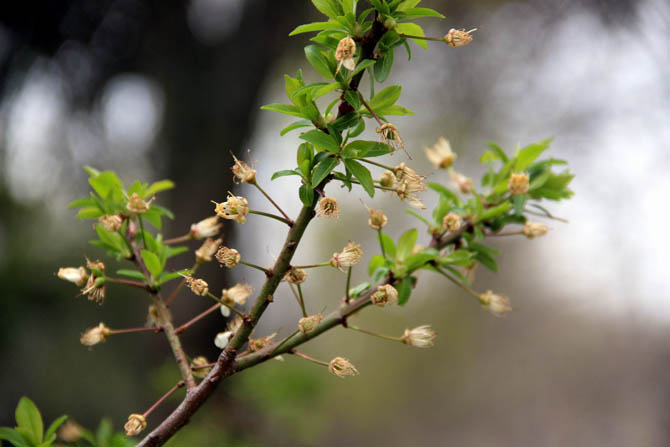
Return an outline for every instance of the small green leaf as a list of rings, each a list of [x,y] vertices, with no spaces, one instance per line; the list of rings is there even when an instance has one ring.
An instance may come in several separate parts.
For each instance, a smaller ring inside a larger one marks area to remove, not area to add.
[[[373,71],[374,77],[376,81],[381,83],[385,81],[388,77],[392,68],[394,60],[394,50],[390,48],[383,52],[380,58],[376,60]]]
[[[402,20],[409,20],[426,17],[434,17],[443,19],[446,17],[435,10],[428,8],[410,8],[405,10],[404,9],[405,14]]]
[[[45,434],[45,439],[47,439],[48,440],[51,436],[56,434],[57,429],[67,420],[68,416],[66,415],[61,415],[61,416],[54,420],[50,425],[47,430]]]
[[[80,219],[88,219],[97,218],[105,214],[96,206],[81,208],[78,212],[76,217]]]
[[[20,399],[15,411],[15,416],[18,427],[24,429],[26,433],[35,444],[41,443],[43,439],[43,429],[44,431],[42,417],[37,407],[32,400],[24,396]]]
[[[300,138],[313,144],[317,147],[317,149],[325,150],[332,153],[337,153],[339,150],[339,146],[333,137],[317,129],[313,129],[300,135]]]
[[[188,275],[193,273],[193,271],[188,269],[184,269],[176,272],[165,273],[161,274],[161,275],[158,282],[161,285],[169,281],[179,278],[183,276]]]
[[[143,198],[148,198],[162,191],[173,189],[176,185],[170,180],[162,180],[152,183],[151,185],[144,193]]]
[[[312,185],[317,186],[326,178],[339,163],[338,159],[330,157],[324,159],[316,165],[313,174],[312,181]]]
[[[127,269],[120,269],[115,272],[119,275],[120,275],[128,277],[142,281],[145,281],[146,279],[143,273],[137,270]]]
[[[265,105],[261,107],[262,110],[266,110],[273,111],[285,114],[302,118],[305,118],[298,107],[294,105],[290,105],[275,103]]]
[[[371,285],[369,282],[364,282],[362,283],[357,285],[349,290],[349,296],[352,298],[356,298],[360,297],[363,293],[370,289]]]
[[[365,59],[358,64],[352,73],[352,76],[354,76],[360,72],[373,65],[377,62],[373,59]]]
[[[437,261],[441,264],[448,264],[462,266],[466,267],[471,265],[473,261],[474,254],[468,251],[469,250],[460,249],[446,255],[438,258]]]
[[[162,229],[162,224],[161,215],[159,211],[154,208],[156,207],[152,205],[150,209],[146,212],[141,215],[141,218],[152,224],[152,225],[158,229]]]
[[[376,112],[381,115],[401,116],[414,115],[413,111],[405,107],[400,106],[396,104],[390,106],[378,109]]]
[[[412,276],[406,276],[397,287],[398,293],[398,305],[403,306],[409,299],[411,294],[412,286]]]
[[[328,17],[333,19],[344,14],[341,4],[336,0],[312,0],[312,2],[317,9],[322,13]]]
[[[89,197],[85,197],[83,198],[77,199],[68,204],[68,208],[90,207],[95,207],[96,203],[96,202],[93,198]]]
[[[103,198],[107,198],[112,193],[116,192],[120,193],[123,188],[122,183],[115,173],[109,171],[101,173],[95,177],[89,177],[89,183],[98,195]]]
[[[413,210],[408,208],[404,211],[420,220],[424,223],[429,227],[431,226],[430,222],[425,218]]]
[[[343,156],[346,158],[360,158],[369,156],[372,157],[389,154],[392,150],[388,145],[375,141],[355,140],[345,146],[343,150]]]
[[[349,169],[354,176],[360,181],[361,185],[370,197],[374,197],[374,183],[370,171],[365,167],[352,159],[345,159],[344,163],[347,169]]]
[[[512,208],[512,204],[508,201],[506,201],[498,205],[487,209],[480,214],[477,219],[477,222],[482,222],[487,220],[492,219],[506,212]]]
[[[417,253],[408,257],[405,261],[405,266],[408,272],[412,273],[411,272],[424,266],[428,262],[434,260],[436,256],[434,254],[424,253]]]
[[[295,171],[296,170],[279,170],[281,171],[277,171],[271,176],[271,181],[281,177],[287,176],[291,176],[295,175],[297,176],[301,176],[301,174],[300,173]]]
[[[331,67],[326,58],[322,53],[321,47],[314,45],[309,45],[304,48],[305,54],[307,59],[314,68],[327,79],[333,78],[333,74],[334,70],[331,69]]]
[[[292,36],[304,33],[325,30],[340,29],[342,28],[340,24],[336,22],[314,22],[307,24],[301,25],[295,28],[288,36]]]
[[[422,27],[416,24],[412,23],[402,23],[397,25],[396,30],[397,34],[404,34],[423,37],[425,36],[424,32]],[[410,39],[422,48],[427,49],[428,47],[427,41],[422,39]]]
[[[514,169],[517,172],[525,171],[544,151],[548,149],[553,139],[550,138],[527,146],[520,150],[516,157]]]
[[[369,276],[372,276],[375,271],[386,263],[386,259],[383,256],[379,255],[374,255],[370,260],[369,264],[368,269]]]
[[[362,105],[360,101],[359,94],[357,91],[350,90],[346,90],[344,93],[344,97],[348,104],[350,105],[356,110],[360,109]]]
[[[15,447],[28,447],[26,440],[22,437],[20,433],[15,430],[8,427],[0,427],[0,440],[4,440],[9,442]]]
[[[141,252],[141,256],[149,273],[155,278],[159,277],[161,273],[163,268],[159,259],[156,254],[147,250],[143,249]]]
[[[397,101],[401,94],[402,88],[396,85],[387,87],[382,90],[370,100],[369,104],[372,109],[376,111],[379,109],[383,109],[392,105]]]
[[[304,127],[308,127],[312,126],[312,122],[308,120],[299,120],[287,126],[280,131],[280,136],[284,136],[287,133],[293,130]]]
[[[384,232],[380,233],[381,240],[380,242],[383,248],[386,255],[392,259],[396,258],[396,247],[395,243],[391,237],[386,234]]]
[[[428,183],[427,186],[437,192],[442,196],[456,204],[460,206],[462,205],[461,199],[452,191],[440,184],[436,183]]]
[[[314,192],[312,188],[308,185],[304,184],[300,186],[299,191],[299,197],[302,203],[307,206],[311,206],[313,202],[314,198]]]
[[[398,247],[396,256],[396,260],[404,261],[412,252],[418,237],[418,229],[410,229],[401,236],[398,241]]]

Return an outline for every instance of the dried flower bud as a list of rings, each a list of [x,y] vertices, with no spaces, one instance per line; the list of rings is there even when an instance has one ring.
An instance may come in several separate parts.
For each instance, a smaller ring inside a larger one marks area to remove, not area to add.
[[[246,198],[239,196],[235,196],[229,193],[227,200],[225,202],[219,203],[212,201],[216,206],[214,211],[219,217],[230,220],[234,220],[243,225],[246,221],[246,216],[249,212],[248,202]]]
[[[398,296],[398,292],[393,286],[388,284],[378,286],[376,291],[370,297],[372,304],[381,307],[392,304],[397,302]]]
[[[198,356],[193,359],[191,363],[192,373],[194,377],[201,378],[205,378],[212,368],[211,366],[206,366],[210,363],[205,356]]]
[[[490,289],[484,293],[480,295],[479,299],[483,306],[496,316],[504,316],[508,312],[512,310],[509,299],[503,295],[494,294]]]
[[[426,149],[425,151],[427,159],[437,168],[446,168],[452,165],[457,156],[452,150],[449,141],[442,137],[441,136],[434,145]]]
[[[388,219],[383,213],[381,209],[377,210],[378,209],[368,209],[369,215],[368,224],[372,229],[379,230],[383,228],[387,223]]]
[[[298,327],[300,331],[304,334],[311,332],[323,319],[323,315],[319,313],[317,314],[301,318],[298,323]]]
[[[384,143],[391,147],[392,149],[396,150],[401,149],[405,149],[404,143],[402,138],[396,126],[390,123],[384,123],[381,127],[376,129],[376,133],[380,134],[380,142]]]
[[[146,418],[141,414],[131,414],[128,419],[124,427],[127,436],[135,436],[145,429],[147,425]]]
[[[349,37],[345,37],[339,41],[338,45],[335,52],[335,58],[338,63],[336,73],[338,73],[342,65],[346,68],[351,71],[355,68],[356,63],[355,62],[356,44],[354,40]]]
[[[428,190],[426,186],[423,182],[423,177],[410,168],[403,162],[394,168],[395,174],[397,180],[396,193],[401,200],[407,200],[410,206],[420,209],[425,209],[425,206],[415,194]]]
[[[337,202],[334,198],[330,197],[323,197],[318,203],[316,210],[316,216],[319,217],[327,217],[325,218],[338,217],[339,215],[339,207]]]
[[[390,188],[391,186],[392,188],[395,183],[396,177],[394,173],[390,171],[386,170],[382,175],[380,179],[380,185],[384,187]]]
[[[231,169],[233,173],[234,177],[233,179],[236,184],[238,179],[242,183],[254,183],[256,179],[256,171],[246,163],[238,159],[233,155],[235,163]]]
[[[221,238],[214,240],[210,238],[207,238],[198,250],[195,251],[196,262],[200,264],[207,262],[211,262],[214,255],[222,242]]]
[[[222,226],[219,222],[219,216],[212,216],[191,225],[190,232],[190,236],[195,239],[201,239],[216,236],[219,232]]]
[[[228,330],[234,333],[236,333],[239,329],[242,326],[243,322],[242,318],[238,315],[237,314],[233,320],[228,322],[227,326]]]
[[[217,252],[215,256],[219,263],[226,267],[231,268],[237,266],[240,261],[241,257],[239,252],[235,249],[230,248],[223,246]]]
[[[198,279],[191,276],[192,275],[186,275],[185,280],[187,285],[192,291],[195,295],[203,296],[207,295],[208,291],[208,286],[207,282],[202,279]]]
[[[473,180],[460,173],[452,169],[449,172],[450,178],[453,185],[460,190],[461,193],[466,194],[471,193],[473,185]]]
[[[81,291],[81,293],[88,296],[89,301],[95,301],[99,304],[102,304],[106,295],[105,282],[104,277],[99,277],[95,275],[104,273],[105,267],[104,263],[97,261],[91,261],[87,259],[87,267],[92,271],[85,286]]]
[[[215,346],[219,348],[220,349],[225,349],[228,344],[230,340],[233,336],[235,332],[229,331],[222,331],[224,332],[219,332],[216,336],[214,342]]]
[[[71,267],[59,268],[57,275],[58,278],[71,282],[79,286],[84,284],[88,278],[88,274],[86,270],[83,266],[78,267]]]
[[[111,332],[109,328],[104,325],[104,323],[101,323],[97,326],[89,329],[80,336],[80,342],[84,345],[89,347],[105,341],[109,336]]]
[[[84,428],[73,420],[69,419],[58,429],[58,437],[62,440],[66,442],[75,442],[82,438]]]
[[[545,236],[548,232],[548,228],[545,224],[535,222],[527,221],[524,226],[522,230],[523,233],[527,238],[532,239],[539,236]]]
[[[430,325],[423,325],[412,329],[406,329],[402,337],[402,341],[407,345],[420,348],[425,348],[433,346],[433,342],[437,335]]]
[[[449,213],[444,216],[442,223],[443,226],[447,231],[452,232],[458,231],[462,225],[462,217],[457,214],[453,213]]]
[[[465,32],[465,29],[458,30],[452,28],[443,38],[446,43],[453,48],[460,47],[466,45],[472,41],[471,33],[477,30],[476,28]]]
[[[344,268],[351,267],[359,262],[363,253],[360,247],[360,245],[354,242],[349,242],[344,248],[341,253],[334,253],[330,261],[330,265],[337,268],[342,271],[344,271]]]
[[[160,327],[162,323],[162,319],[159,314],[158,309],[155,305],[151,304],[148,308],[146,326],[149,327]]]
[[[359,374],[355,366],[346,359],[341,357],[336,357],[330,361],[329,365],[329,369],[330,373],[338,377],[343,378],[347,376],[354,376]]]
[[[287,281],[293,284],[301,284],[306,281],[307,273],[305,269],[296,268],[292,267],[285,275],[283,279],[285,281]]]
[[[224,303],[232,305],[230,307],[234,306],[236,304],[241,306],[245,304],[249,296],[253,293],[253,289],[251,285],[242,283],[239,283],[234,286],[227,289],[223,289],[222,294],[222,299]]]
[[[525,173],[512,173],[509,180],[508,189],[510,193],[514,195],[519,194],[523,194],[527,192],[529,187],[529,176]]]
[[[142,214],[148,211],[151,203],[153,199],[148,202],[144,201],[137,193],[133,193],[129,198],[126,208],[131,212],[137,214]]]
[[[252,353],[260,350],[264,348],[269,345],[269,343],[273,340],[276,335],[276,332],[267,336],[259,338],[249,338],[248,343],[249,349]]]
[[[99,218],[99,224],[103,225],[106,231],[115,232],[121,229],[123,223],[123,219],[118,215],[104,215]]]

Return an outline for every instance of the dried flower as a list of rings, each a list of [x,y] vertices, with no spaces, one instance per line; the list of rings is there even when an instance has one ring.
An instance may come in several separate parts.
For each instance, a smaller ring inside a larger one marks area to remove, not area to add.
[[[260,350],[264,348],[273,340],[277,333],[274,333],[267,336],[259,338],[249,338],[248,343],[249,349],[252,353]]]
[[[145,326],[150,327],[160,327],[162,323],[162,320],[158,311],[158,308],[152,304],[148,306],[147,319]]]
[[[222,223],[219,223],[219,216],[212,216],[191,225],[190,232],[190,236],[195,239],[201,239],[216,236],[219,232],[222,226]]]
[[[200,264],[212,261],[212,258],[217,251],[218,248],[222,242],[221,238],[215,240],[208,237],[203,243],[200,248],[195,251],[196,262]]]
[[[79,286],[84,284],[88,278],[88,274],[86,270],[83,266],[78,267],[71,267],[59,268],[57,275],[58,278],[71,282]]]
[[[236,304],[241,306],[245,304],[249,296],[253,293],[253,289],[251,285],[243,283],[239,283],[234,286],[227,289],[223,289],[222,294],[222,302],[230,307],[232,307]]]
[[[129,198],[126,208],[131,212],[137,214],[142,214],[148,211],[153,200],[152,198],[149,202],[144,201],[137,193],[133,193]]]
[[[512,173],[509,180],[508,189],[510,193],[514,195],[519,194],[523,194],[527,192],[529,187],[529,176],[525,173]]]
[[[191,363],[192,373],[194,377],[201,378],[205,378],[212,368],[211,366],[205,366],[210,363],[205,356],[198,356],[193,359]]]
[[[388,284],[378,286],[376,291],[370,297],[372,304],[381,307],[392,304],[397,302],[398,296],[398,292],[393,286]]]
[[[405,149],[404,143],[402,138],[396,126],[390,123],[384,123],[381,127],[376,129],[376,131],[380,136],[380,141],[386,144],[395,150],[401,149]]]
[[[394,173],[390,171],[386,170],[382,175],[380,179],[380,185],[388,188],[392,187],[395,183],[396,177]]]
[[[237,314],[233,320],[228,322],[227,326],[228,330],[234,333],[236,333],[239,329],[242,326],[243,322],[242,318],[238,315]]]
[[[80,336],[80,342],[84,345],[89,347],[105,341],[109,336],[111,332],[109,328],[107,327],[102,322],[97,326],[89,329]]]
[[[127,436],[135,436],[145,429],[147,424],[145,416],[141,414],[131,414],[128,419],[128,420],[124,426],[125,431]]]
[[[548,232],[548,227],[544,224],[536,222],[527,221],[523,227],[522,232],[527,238],[532,239],[539,236],[545,236]]]
[[[373,229],[377,230],[381,230],[387,223],[388,219],[383,213],[381,209],[368,209],[369,214],[368,225]]]
[[[461,227],[462,223],[462,217],[457,214],[453,213],[449,213],[444,216],[442,223],[443,226],[447,231],[452,232],[458,231]]]
[[[449,172],[450,178],[453,185],[460,190],[461,193],[466,194],[471,193],[473,185],[473,180],[460,173],[452,169]]]
[[[416,195],[416,194],[427,190],[426,186],[423,182],[423,177],[411,168],[408,168],[404,162],[394,168],[396,178],[398,182],[396,186],[396,194],[403,200],[407,200],[410,206],[420,209],[425,209],[426,207]]]
[[[292,267],[285,275],[283,279],[285,281],[287,281],[293,284],[301,284],[306,281],[307,274],[306,270],[298,268]]]
[[[446,43],[453,48],[460,47],[466,45],[472,41],[471,33],[477,30],[476,28],[465,32],[465,29],[458,30],[452,28],[443,38]]]
[[[316,210],[316,216],[319,217],[327,217],[325,218],[338,217],[339,215],[339,207],[337,202],[334,198],[330,197],[323,197],[318,203]]]
[[[449,141],[442,137],[441,136],[434,145],[426,149],[425,151],[427,159],[437,168],[446,168],[452,165],[457,156],[452,150]]]
[[[355,68],[356,63],[355,62],[356,44],[354,40],[349,37],[345,37],[339,41],[338,45],[335,52],[335,58],[338,63],[336,73],[337,75],[342,65],[346,68],[351,71]]]
[[[494,294],[491,290],[489,290],[479,296],[480,301],[483,307],[487,309],[492,313],[497,316],[504,316],[508,312],[512,310],[509,299],[503,295]]]
[[[216,205],[215,210],[216,213],[219,217],[230,220],[234,220],[242,225],[246,222],[246,216],[249,212],[248,202],[246,198],[239,196],[234,196],[230,192],[227,199],[225,202],[219,203],[212,201]]]
[[[103,225],[106,231],[115,232],[121,229],[123,223],[123,219],[118,215],[104,215],[99,218],[99,224]]]
[[[235,249],[230,248],[223,246],[217,252],[215,256],[219,263],[226,267],[231,268],[235,267],[240,261],[241,257],[239,252]]]
[[[323,319],[323,315],[319,313],[317,314],[301,318],[298,323],[298,327],[301,333],[307,334],[312,331]]]
[[[62,440],[66,442],[75,442],[82,438],[84,428],[73,420],[69,419],[58,429],[58,437]]]
[[[235,333],[229,330],[227,331],[220,332],[215,336],[214,345],[220,349],[225,349],[233,335]]]
[[[355,366],[346,359],[341,357],[336,357],[330,361],[329,365],[329,369],[330,373],[335,375],[338,377],[343,378],[347,376],[354,376],[359,374]]]
[[[406,329],[402,337],[402,341],[407,345],[420,348],[425,348],[433,346],[433,342],[437,335],[430,325],[423,325],[412,329]]]
[[[354,242],[348,242],[341,253],[334,253],[330,261],[330,265],[337,268],[342,271],[344,271],[344,268],[351,267],[359,262],[363,252],[362,251],[359,244]]]
[[[236,184],[238,179],[242,183],[254,183],[256,179],[256,171],[250,166],[246,163],[238,159],[233,155],[235,163],[231,169],[233,173],[234,177],[233,179]]]
[[[208,285],[206,281],[202,279],[195,278],[190,275],[184,276],[187,285],[192,291],[195,295],[203,296],[207,295],[208,291]]]
[[[87,267],[92,271],[85,286],[81,291],[82,294],[87,295],[90,301],[95,301],[99,304],[103,304],[106,294],[104,277],[97,275],[104,274],[105,267],[104,263],[97,261],[91,261],[87,259]]]

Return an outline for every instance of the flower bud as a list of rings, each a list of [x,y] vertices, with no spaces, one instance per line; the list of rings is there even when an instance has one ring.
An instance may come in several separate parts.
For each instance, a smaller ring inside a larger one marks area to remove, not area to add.
[[[195,251],[196,262],[200,264],[207,262],[211,262],[214,255],[217,252],[218,248],[222,242],[221,238],[214,240],[210,238],[207,238],[198,250]]]
[[[212,216],[191,225],[190,232],[190,236],[195,239],[200,239],[212,237],[216,236],[219,232],[222,226],[222,224],[218,222],[219,216]]]
[[[394,173],[390,171],[386,170],[382,175],[380,179],[380,185],[388,188],[393,187],[394,183],[395,183],[396,177]]]
[[[426,207],[416,195],[416,194],[427,190],[426,186],[423,182],[424,177],[418,174],[417,172],[410,168],[403,162],[394,168],[395,174],[397,180],[396,193],[401,200],[407,200],[410,206],[420,209],[425,209]]]
[[[525,173],[512,173],[509,180],[508,187],[509,192],[514,195],[527,193],[529,186],[529,176]]]
[[[252,352],[256,352],[264,348],[269,345],[276,335],[276,332],[267,336],[259,338],[249,338],[248,342],[249,350]]]
[[[234,220],[243,225],[246,221],[246,216],[249,212],[248,200],[246,198],[239,196],[235,196],[229,193],[227,200],[225,202],[219,203],[212,201],[216,206],[214,211],[219,217],[230,220]]]
[[[211,366],[207,367],[206,365],[210,363],[206,357],[202,356],[198,356],[193,359],[191,363],[192,373],[194,377],[201,378],[205,378],[212,368]]]
[[[330,265],[337,268],[342,271],[344,271],[344,268],[350,267],[358,263],[360,260],[363,252],[360,248],[360,245],[354,242],[349,242],[344,248],[341,253],[334,253],[330,261]]]
[[[414,347],[425,348],[433,346],[433,342],[437,335],[430,325],[424,325],[411,329],[406,329],[402,337],[403,343]]]
[[[471,33],[477,30],[476,28],[469,31],[465,31],[465,29],[457,30],[452,28],[443,38],[446,43],[453,48],[460,47],[466,45],[472,41]]]
[[[78,267],[71,267],[59,268],[57,275],[58,278],[71,282],[79,286],[84,284],[88,278],[88,274],[86,270],[83,266]]]
[[[532,239],[539,236],[545,236],[548,232],[548,228],[545,224],[535,222],[527,221],[523,227],[522,232],[527,238]]]
[[[101,323],[97,326],[89,329],[80,336],[80,342],[84,345],[89,347],[105,341],[109,336],[111,332],[109,328],[104,325],[104,323]]]
[[[374,209],[368,209],[369,214],[368,225],[373,229],[377,230],[381,230],[387,223],[388,219],[383,213],[381,209],[378,210]]]
[[[235,163],[231,169],[233,173],[234,177],[233,179],[236,184],[238,179],[242,183],[254,183],[256,179],[256,171],[252,168],[246,163],[238,159],[233,155]]]
[[[224,332],[219,332],[216,336],[214,342],[215,346],[219,348],[220,349],[225,349],[228,344],[230,340],[233,336],[235,332],[229,331],[222,331]]]
[[[235,249],[229,248],[224,246],[220,248],[217,252],[215,256],[218,262],[224,266],[228,268],[232,268],[238,265],[241,259],[240,253]]]
[[[287,281],[293,284],[301,284],[306,281],[307,274],[306,270],[298,268],[292,267],[285,275],[283,279],[285,281]]]
[[[298,323],[298,327],[300,332],[306,334],[312,331],[323,319],[323,315],[319,313],[317,314],[301,318]]]
[[[158,309],[154,304],[148,306],[147,319],[145,326],[150,327],[160,327],[162,324],[162,319],[159,314]]]
[[[469,194],[472,190],[473,184],[473,180],[460,173],[452,169],[451,169],[449,173],[452,184],[463,194]]]
[[[458,231],[461,227],[462,223],[462,217],[457,214],[453,213],[449,213],[445,215],[442,222],[443,226],[447,231],[452,232]]]
[[[390,123],[384,123],[381,127],[376,129],[376,131],[380,136],[380,142],[388,145],[394,150],[403,149],[405,148],[403,140],[396,126]]]
[[[497,316],[504,316],[508,312],[512,310],[509,299],[503,295],[494,294],[491,290],[489,290],[479,296],[482,306],[489,310],[493,314]]]
[[[127,436],[135,436],[145,429],[147,424],[144,415],[140,414],[131,414],[128,419],[128,420],[124,426],[125,431]]]
[[[69,419],[58,429],[58,438],[66,442],[75,442],[82,438],[84,428],[73,420]]]
[[[335,58],[338,63],[338,65],[336,73],[338,73],[342,65],[346,68],[351,71],[355,68],[355,62],[356,44],[354,40],[349,37],[345,37],[339,41],[335,53]]]
[[[343,378],[347,376],[354,376],[359,374],[355,366],[346,359],[341,357],[336,357],[330,361],[329,365],[329,369],[330,373],[338,377]]]
[[[457,157],[455,153],[451,149],[450,142],[443,137],[440,137],[434,145],[426,149],[425,151],[427,159],[437,168],[443,169],[451,166]]]
[[[104,276],[99,277],[98,275],[104,274],[105,267],[104,263],[97,261],[94,262],[87,259],[87,267],[92,271],[85,286],[81,291],[82,294],[87,295],[90,301],[95,301],[99,304],[103,303],[106,295],[105,282]]]
[[[103,225],[106,230],[111,232],[115,232],[121,229],[123,223],[123,219],[118,215],[104,215],[99,218],[99,224]]]
[[[148,202],[144,201],[137,193],[133,193],[129,198],[126,208],[131,212],[137,214],[142,214],[148,211],[150,207],[150,204],[153,199]]]
[[[208,291],[208,286],[207,282],[202,279],[198,279],[188,275],[184,277],[187,285],[192,291],[195,295],[203,296],[207,295]]]
[[[222,301],[227,304],[231,304],[230,308],[236,304],[242,306],[245,304],[248,298],[253,292],[252,286],[248,284],[239,283],[234,286],[228,289],[223,289],[222,294]]]
[[[337,202],[334,198],[330,197],[323,197],[318,203],[316,210],[316,216],[319,217],[327,217],[325,218],[338,217],[339,215],[339,207]]]
[[[398,296],[398,292],[393,286],[388,284],[378,286],[376,291],[370,297],[372,304],[381,307],[392,304],[397,302]]]

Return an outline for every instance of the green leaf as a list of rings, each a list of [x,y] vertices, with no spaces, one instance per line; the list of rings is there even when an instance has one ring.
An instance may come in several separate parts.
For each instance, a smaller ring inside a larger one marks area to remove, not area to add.
[[[314,68],[321,74],[326,78],[333,78],[333,74],[334,70],[331,69],[331,67],[326,58],[322,53],[321,47],[314,45],[309,45],[304,48],[305,54],[307,59]]]
[[[105,171],[94,177],[89,177],[89,183],[98,195],[103,198],[107,198],[112,193],[116,192],[120,193],[122,191],[123,187],[122,183],[115,173],[109,171]]]
[[[406,11],[409,9],[413,8],[418,4],[419,4],[421,0],[405,0],[401,3],[400,3],[396,9],[397,12]]]
[[[146,279],[143,273],[137,270],[127,269],[120,269],[116,271],[116,274],[128,277],[142,281],[145,281]]]
[[[148,250],[142,249],[141,252],[141,256],[149,273],[155,278],[159,277],[163,269],[160,260],[156,254]]]
[[[164,216],[165,216],[173,221],[175,217],[173,213],[167,208],[156,204],[151,204],[151,209],[155,210],[159,215]]]
[[[18,427],[24,429],[26,433],[35,444],[41,443],[43,439],[43,431],[44,429],[41,415],[37,407],[32,400],[24,396],[20,399],[15,411],[15,416]]]
[[[300,120],[293,123],[292,123],[280,131],[280,136],[284,136],[287,133],[293,130],[304,127],[308,127],[312,125],[311,121],[307,120]]]
[[[356,110],[360,109],[362,105],[360,101],[359,95],[358,91],[348,90],[347,89],[344,93],[344,97],[347,102],[348,103]]]
[[[304,184],[300,186],[299,191],[299,197],[301,201],[304,205],[309,206],[313,203],[314,197],[314,192],[312,188],[308,185]]]
[[[358,64],[352,73],[352,76],[354,76],[360,72],[373,65],[377,62],[373,59],[364,59]]]
[[[161,274],[161,275],[158,282],[161,285],[167,282],[178,278],[183,276],[188,275],[193,273],[193,270],[186,269],[175,272],[165,273]]]
[[[369,264],[368,269],[369,276],[372,276],[375,271],[386,263],[386,259],[383,256],[379,255],[374,255],[370,260]]]
[[[553,139],[550,138],[537,143],[532,144],[525,147],[517,154],[514,166],[514,170],[518,172],[525,171],[544,151],[548,149]]]
[[[152,225],[158,229],[162,228],[161,214],[154,208],[153,204],[150,209],[146,212],[141,215],[141,218],[152,224]]]
[[[360,181],[361,185],[370,197],[374,197],[374,183],[370,171],[365,167],[352,159],[345,159],[344,163],[347,169]]]
[[[468,242],[468,248],[476,252],[475,259],[488,268],[493,271],[498,271],[497,264],[495,260],[495,256],[499,255],[500,251],[492,247],[477,243],[473,242]]]
[[[405,210],[406,213],[411,215],[422,221],[424,223],[429,227],[431,226],[430,222],[425,218],[413,210],[408,208],[408,209]]]
[[[301,174],[300,173],[295,171],[296,170],[279,170],[281,171],[277,171],[272,175],[271,180],[272,181],[278,178],[286,176],[293,176],[293,175],[297,176],[301,176]]]
[[[336,141],[333,137],[317,129],[313,129],[300,135],[300,138],[313,144],[319,149],[329,151],[327,152],[337,153],[339,150],[339,146]]]
[[[339,163],[339,159],[328,157],[319,162],[315,167],[313,174],[312,181],[312,185],[317,186],[326,178]]]
[[[494,152],[503,163],[507,163],[509,160],[505,152],[501,147],[496,144],[492,142],[487,142],[487,146],[493,150]]]
[[[166,258],[170,258],[189,251],[188,247],[184,246],[166,246],[167,248],[165,256]]]
[[[380,233],[381,241],[380,241],[386,255],[392,259],[396,258],[396,247],[395,243],[391,237],[386,234],[382,232]]]
[[[346,158],[360,158],[368,156],[372,156],[373,157],[390,153],[391,151],[388,145],[375,141],[355,140],[345,146],[342,155]]]
[[[45,439],[49,439],[52,435],[55,435],[58,428],[67,420],[68,416],[66,415],[61,415],[61,416],[54,420],[50,425],[47,430],[45,435]]]
[[[489,208],[482,212],[477,218],[477,222],[482,222],[487,220],[492,219],[506,212],[512,208],[512,204],[508,201],[506,201],[496,206]]]
[[[383,108],[377,110],[377,113],[382,115],[401,116],[414,115],[413,111],[407,108],[395,104],[390,106]]]
[[[96,201],[93,198],[89,197],[82,197],[84,198],[80,198],[73,201],[68,204],[68,208],[90,207],[94,207],[96,205]]]
[[[170,180],[163,180],[152,183],[151,185],[144,193],[143,198],[147,198],[152,196],[162,191],[173,189],[176,185]]]
[[[313,91],[312,95],[312,99],[315,100],[335,90],[339,87],[340,87],[340,83],[334,82],[329,84],[328,84],[318,88]]]
[[[426,17],[434,17],[443,19],[446,17],[435,10],[428,8],[410,8],[405,10],[404,9],[405,14],[402,20],[408,20]]]
[[[76,217],[80,219],[88,219],[97,218],[103,215],[104,215],[103,211],[101,210],[96,206],[94,207],[89,207],[81,208],[78,212]]]
[[[340,24],[336,22],[314,22],[307,24],[301,25],[295,28],[288,36],[292,36],[304,33],[325,30],[340,29],[342,28]]]
[[[392,105],[397,101],[401,94],[402,88],[396,85],[387,87],[382,90],[370,100],[369,104],[372,109],[376,111],[383,109]]]
[[[401,281],[397,288],[398,292],[398,305],[404,305],[409,299],[411,294],[412,286],[412,276],[407,276]]]
[[[376,60],[373,71],[374,77],[376,81],[381,83],[385,81],[388,77],[392,68],[394,60],[394,50],[391,48],[382,53],[380,58]]]
[[[334,0],[312,0],[312,2],[317,9],[322,13],[330,18],[334,19],[339,16],[344,15],[344,12],[341,5],[338,1]]]
[[[352,298],[356,298],[360,297],[363,293],[370,289],[371,285],[369,282],[363,282],[354,287],[349,290],[349,296]]]
[[[428,262],[433,260],[436,258],[436,254],[424,253],[417,253],[408,257],[405,261],[405,266],[408,272],[412,273],[411,272],[423,266]]]
[[[302,118],[305,118],[298,107],[294,105],[289,105],[277,103],[273,103],[271,104],[265,105],[261,107],[262,110],[266,110],[273,111],[285,114]]]
[[[416,243],[418,236],[418,229],[410,229],[401,236],[398,241],[398,245],[396,257],[396,260],[404,261],[412,252]]]
[[[456,204],[460,206],[463,204],[460,198],[457,194],[440,184],[436,183],[428,183],[427,186],[437,192],[442,196]]]
[[[0,427],[0,440],[5,440],[10,442],[13,446],[18,447],[29,447],[25,440],[20,433],[15,430],[8,427]]]
[[[472,258],[474,257],[474,253],[472,253],[467,250],[460,249],[446,255],[438,258],[437,261],[441,264],[448,264],[468,267],[473,263]]]
[[[423,37],[425,36],[424,32],[422,27],[416,24],[412,23],[401,23],[396,26],[396,32],[399,34],[404,34]],[[422,39],[410,39],[415,43],[426,50],[428,47],[427,41]]]

